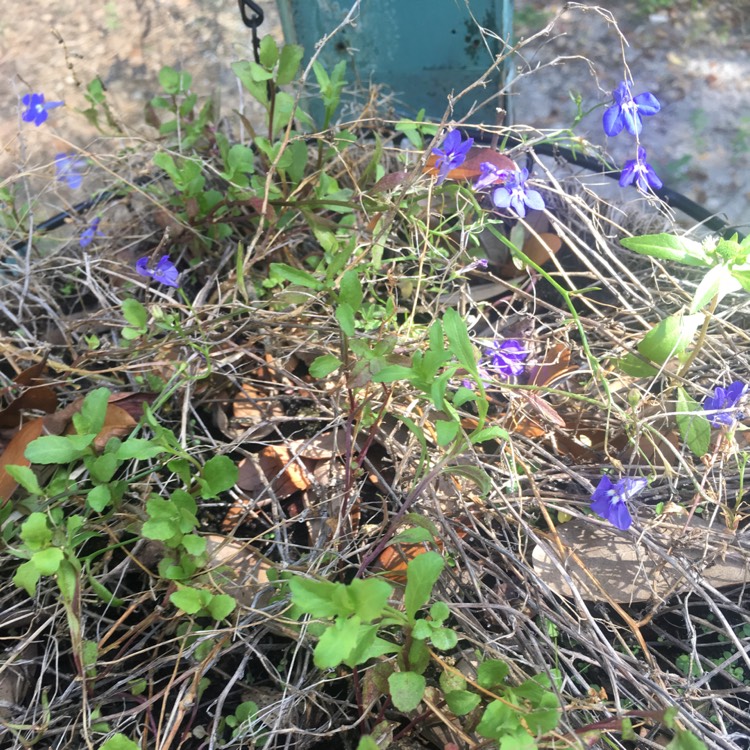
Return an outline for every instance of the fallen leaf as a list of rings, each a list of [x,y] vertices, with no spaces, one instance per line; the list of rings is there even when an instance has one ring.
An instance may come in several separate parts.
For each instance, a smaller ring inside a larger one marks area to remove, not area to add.
[[[2,390],[0,396],[7,396],[16,390],[22,389],[20,395],[10,401],[7,407],[0,412],[0,427],[16,427],[20,424],[23,410],[41,411],[47,413],[54,412],[57,407],[57,396],[53,388],[45,382],[42,376],[46,370],[46,360],[27,368],[14,378],[13,385]]]
[[[268,572],[273,566],[247,544],[215,533],[204,537],[206,541],[206,549],[208,560],[205,567],[209,578],[220,591],[233,597],[240,603],[247,607],[259,605],[258,592],[269,585]],[[268,596],[272,595],[269,589]]]
[[[0,457],[0,508],[10,499],[18,484],[5,470],[5,466],[12,465],[29,466],[30,462],[24,455],[28,444],[41,435],[44,424],[44,419],[40,417],[26,423],[11,439]]]

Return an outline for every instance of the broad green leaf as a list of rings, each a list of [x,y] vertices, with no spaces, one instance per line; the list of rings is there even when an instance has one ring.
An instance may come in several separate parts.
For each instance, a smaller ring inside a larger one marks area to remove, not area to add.
[[[368,623],[381,616],[393,591],[393,587],[383,579],[375,578],[365,580],[354,578],[348,586],[353,602],[354,610],[364,623]]]
[[[435,623],[443,623],[450,615],[450,610],[448,606],[445,602],[440,601],[433,604],[430,609],[430,616]]]
[[[407,529],[395,535],[391,541],[391,544],[399,543],[414,544],[429,542],[433,542],[436,536],[427,529],[418,527]]]
[[[496,699],[488,704],[476,729],[476,731],[480,736],[498,740],[504,736],[516,734],[521,728],[517,712],[507,704]]]
[[[666,745],[665,750],[707,750],[706,744],[696,736],[692,732],[678,728],[673,739]]]
[[[476,693],[465,690],[455,690],[445,694],[445,699],[450,710],[457,716],[462,716],[468,714],[478,706],[481,701],[481,697]]]
[[[375,740],[370,736],[362,736],[359,741],[356,750],[379,750],[379,746]]]
[[[449,628],[435,628],[431,636],[431,641],[434,647],[443,651],[447,651],[455,648],[458,642],[458,637],[455,631]]]
[[[442,557],[437,552],[427,552],[412,559],[407,566],[407,583],[404,595],[404,602],[407,619],[412,624],[415,620],[416,612],[428,602],[434,586],[443,570],[445,563]]]
[[[377,635],[378,626],[374,624],[369,625],[360,625],[355,640],[354,645],[348,655],[344,658],[343,663],[352,668],[365,663],[370,658],[370,650],[374,643]]]
[[[31,561],[42,575],[52,575],[57,572],[64,557],[63,551],[56,547],[49,547],[35,552],[31,559]]]
[[[52,532],[48,525],[46,515],[37,511],[31,513],[22,525],[20,533],[21,538],[31,550],[39,549],[44,547],[50,543],[52,539]]]
[[[34,596],[37,584],[41,576],[39,571],[32,561],[28,561],[21,564],[18,568],[12,580],[15,586],[25,589],[29,596]]]
[[[661,365],[668,361],[671,357],[684,352],[691,342],[695,333],[703,320],[703,315],[699,313],[691,315],[672,315],[659,322],[652,330],[647,333],[637,347],[639,353],[652,361]]]
[[[292,44],[285,44],[281,51],[277,73],[277,84],[281,86],[290,84],[294,80],[300,65],[304,52],[303,46]]]
[[[236,484],[239,474],[238,469],[234,462],[227,455],[218,455],[211,458],[206,462],[201,471],[201,497],[204,499],[210,499],[215,498],[222,492],[229,490]]]
[[[739,280],[734,277],[726,265],[721,264],[710,269],[699,284],[695,292],[690,308],[690,313],[697,313],[716,296],[718,303],[726,295],[739,290],[742,286]]]
[[[99,750],[140,750],[140,745],[134,742],[121,733],[118,733],[107,739],[101,746]]]
[[[101,513],[111,501],[111,493],[109,488],[105,483],[94,487],[87,493],[86,500],[87,504],[96,512]]]
[[[659,259],[676,261],[690,266],[701,267],[711,266],[711,262],[700,242],[681,237],[663,233],[654,235],[647,235],[621,239],[621,245],[639,254],[646,255]]]
[[[426,684],[424,676],[411,672],[398,672],[390,675],[388,682],[392,701],[394,706],[399,710],[407,713],[413,711],[420,703],[424,695]]]
[[[203,591],[189,587],[185,587],[173,592],[170,596],[170,600],[174,606],[188,614],[193,615],[200,611],[204,605]]]
[[[509,673],[509,667],[505,662],[498,660],[487,660],[480,664],[477,671],[477,681],[480,686],[487,689],[491,689],[499,685],[502,685]]]
[[[414,372],[411,368],[400,365],[388,365],[373,375],[373,382],[388,383],[403,380],[408,380],[413,377]]]
[[[346,619],[339,617],[321,636],[314,650],[314,665],[320,669],[331,669],[340,665],[353,651],[357,643],[361,622],[358,616],[354,615]]]
[[[214,595],[206,607],[211,617],[217,621],[221,621],[228,617],[235,609],[237,605],[236,600],[231,596],[224,594]]]
[[[538,750],[538,746],[535,738],[528,734],[522,727],[515,731],[515,732],[505,735],[500,739],[499,750]]]
[[[334,593],[339,585],[328,581],[319,581],[299,576],[293,576],[288,583],[292,596],[292,601],[302,612],[310,614],[314,617],[332,617],[338,613],[338,609],[333,600]]]
[[[437,420],[435,423],[435,427],[438,445],[442,447],[446,446],[454,440],[458,434],[460,429],[460,425],[457,421]]]
[[[339,298],[340,302],[349,304],[353,311],[359,310],[363,299],[363,291],[358,272],[351,268],[341,276]]]
[[[42,436],[32,441],[27,447],[24,455],[31,463],[47,465],[52,464],[66,464],[80,458],[87,452],[86,449],[96,437],[95,433],[90,435]]]
[[[93,480],[100,483],[105,483],[111,481],[120,463],[113,453],[104,453],[87,464],[89,472]]]
[[[4,469],[21,487],[31,494],[36,495],[41,495],[43,491],[39,484],[35,473],[30,467],[18,465],[6,465]]]
[[[312,377],[317,379],[321,379],[336,371],[342,364],[341,360],[333,355],[328,354],[317,357],[309,366],[309,372]]]
[[[155,457],[165,452],[165,448],[159,445],[154,440],[139,438],[129,438],[121,443],[114,454],[118,460],[126,460],[133,459],[144,460]]]
[[[510,441],[510,434],[503,428],[496,426],[491,426],[471,433],[469,437],[472,444],[477,444],[492,440],[503,440]]]
[[[269,69],[273,69],[279,57],[279,51],[275,39],[270,34],[266,34],[261,40],[259,47],[259,55],[260,63],[265,67]]]
[[[622,358],[615,360],[615,363],[624,373],[633,377],[653,377],[659,374],[659,370],[655,367],[642,360],[632,353],[628,353]]]
[[[106,416],[108,403],[111,392],[106,388],[102,387],[90,392],[84,399],[79,412],[73,415],[72,420],[78,435],[98,434],[101,430],[104,424]]]
[[[194,556],[202,555],[206,549],[206,538],[198,536],[194,534],[186,534],[181,540],[181,544],[188,553]]]
[[[676,407],[677,413],[676,419],[682,439],[696,456],[700,458],[708,452],[710,446],[711,432],[711,426],[708,420],[704,415],[701,405],[689,396],[687,392],[683,387],[678,387]]]

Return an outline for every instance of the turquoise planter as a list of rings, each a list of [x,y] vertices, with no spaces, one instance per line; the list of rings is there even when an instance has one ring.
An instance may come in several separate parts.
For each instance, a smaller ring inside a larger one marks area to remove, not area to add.
[[[428,119],[442,119],[448,104],[447,95],[459,93],[485,73],[504,45],[496,40],[480,34],[477,23],[508,42],[512,36],[513,0],[361,0],[360,11],[355,24],[344,27],[324,47],[318,59],[329,72],[341,60],[347,60],[346,91],[351,92],[354,83],[359,85],[360,108],[370,82],[378,84],[395,95],[394,105],[397,115],[411,117],[424,107]],[[353,5],[352,0],[277,0],[285,41],[302,45],[305,50],[304,64],[309,61],[317,43],[343,20]],[[489,77],[487,87],[474,90],[456,104],[453,119],[463,117],[473,104],[481,102],[496,92],[511,73],[511,66],[505,62]],[[496,124],[498,107],[506,107],[501,97],[472,115],[472,123]],[[312,114],[319,122],[321,114],[313,108]]]

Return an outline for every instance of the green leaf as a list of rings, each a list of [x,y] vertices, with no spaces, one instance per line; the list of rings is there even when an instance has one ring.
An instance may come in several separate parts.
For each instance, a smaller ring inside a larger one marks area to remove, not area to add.
[[[297,74],[300,64],[304,54],[304,49],[302,46],[293,44],[285,44],[280,53],[277,75],[277,84],[281,86],[290,84],[294,79]]]
[[[20,534],[21,539],[25,542],[29,549],[33,550],[40,549],[48,545],[52,539],[52,532],[48,525],[46,515],[40,512],[32,512],[22,524]]]
[[[390,597],[393,592],[393,587],[383,579],[377,578],[372,578],[364,580],[355,578],[351,582],[348,587],[355,613],[361,618],[362,622],[367,623],[382,615]]]
[[[656,367],[644,361],[632,353],[628,353],[625,357],[616,359],[615,363],[624,373],[633,377],[653,377],[658,375],[659,371]]]
[[[435,623],[443,623],[450,615],[450,610],[448,606],[445,602],[440,601],[433,604],[430,609],[430,616]]]
[[[431,641],[435,648],[445,651],[455,648],[458,642],[458,637],[455,631],[449,628],[435,628],[431,636]]]
[[[101,745],[100,750],[140,750],[140,745],[134,742],[121,733],[117,733],[109,738]]]
[[[120,463],[114,454],[106,452],[97,457],[87,465],[91,476],[94,481],[101,483],[107,483],[112,479]]]
[[[298,269],[283,263],[271,263],[269,267],[269,275],[281,279],[288,281],[299,286],[312,289],[317,291],[323,289],[323,284],[319,281],[311,274],[301,269]]]
[[[56,581],[62,597],[64,601],[70,603],[74,601],[78,593],[79,575],[79,571],[69,559],[63,559],[60,563],[58,570],[56,572]],[[78,565],[77,559],[75,562]]]
[[[338,585],[328,581],[319,581],[299,576],[293,576],[288,583],[292,596],[292,602],[303,612],[319,618],[335,616],[338,612],[338,607],[333,601],[333,597]]]
[[[700,243],[683,237],[678,237],[663,233],[654,235],[648,235],[621,239],[621,245],[639,254],[646,255],[659,259],[676,261],[690,266],[701,267],[707,267],[711,265],[711,261]]]
[[[700,458],[708,452],[710,446],[711,432],[711,426],[709,421],[704,415],[701,405],[689,396],[687,392],[683,387],[678,387],[676,407],[677,414],[676,419],[681,436],[684,442],[696,456]]]
[[[28,561],[21,564],[18,568],[12,580],[15,586],[25,589],[29,596],[33,597],[35,593],[37,584],[41,576],[33,562]]]
[[[309,372],[312,377],[317,379],[321,379],[326,377],[330,374],[338,369],[342,364],[341,360],[333,355],[328,354],[317,357],[310,365]]]
[[[691,304],[689,312],[694,313],[698,312],[716,296],[717,303],[727,295],[742,288],[742,284],[732,273],[726,265],[721,264],[711,268],[698,285]]]
[[[481,698],[478,694],[464,690],[455,690],[445,694],[445,699],[450,710],[457,716],[462,716],[467,714],[474,710],[479,705]]]
[[[222,455],[218,455],[211,458],[206,462],[201,471],[201,497],[204,499],[212,499],[218,497],[219,494],[230,489],[236,484],[239,474],[238,469],[234,462],[228,456]]]
[[[391,541],[391,544],[400,543],[410,544],[427,543],[434,542],[435,535],[425,528],[418,527],[407,529],[395,535]]]
[[[173,592],[170,596],[170,600],[174,606],[188,614],[193,615],[200,611],[204,605],[203,599],[204,591],[189,587],[185,587]]]
[[[505,735],[500,739],[499,750],[538,750],[538,746],[534,738],[527,733],[523,728],[519,728],[518,730],[510,734]]]
[[[81,458],[86,452],[87,446],[91,444],[95,438],[95,434],[90,435],[42,436],[32,441],[27,447],[24,455],[31,463],[44,465],[55,464],[66,464]]]
[[[744,290],[750,292],[750,270],[736,268],[732,268],[731,272],[733,276],[738,282]]]
[[[181,544],[186,551],[193,556],[197,556],[203,554],[206,549],[206,541],[204,537],[201,537],[194,534],[186,534],[181,540]]]
[[[475,483],[479,487],[481,494],[487,494],[491,488],[491,481],[486,471],[479,466],[465,465],[447,466],[442,469],[445,474],[462,476],[467,479]]]
[[[341,276],[339,298],[340,302],[349,304],[353,311],[357,311],[361,306],[363,298],[363,292],[359,274],[356,270],[350,269]]]
[[[87,493],[86,500],[87,504],[95,511],[101,513],[111,501],[111,493],[109,488],[105,483],[94,487]]]
[[[417,708],[421,701],[424,695],[426,684],[424,676],[411,672],[397,672],[390,675],[388,682],[392,701],[394,706],[399,710],[407,713]]]
[[[468,333],[465,321],[455,309],[449,308],[445,313],[443,319],[443,324],[446,336],[450,344],[450,349],[463,367],[478,379],[476,355]]]
[[[128,460],[133,459],[144,460],[152,458],[165,452],[166,449],[150,439],[136,438],[130,437],[119,445],[114,455],[118,460]]]
[[[676,314],[668,317],[658,323],[652,330],[647,333],[637,347],[639,353],[652,361],[661,365],[668,361],[671,357],[684,352],[692,340],[695,333],[703,320],[703,314],[685,315]]]
[[[443,447],[449,444],[455,439],[458,434],[460,429],[460,425],[457,421],[437,420],[435,423],[435,427],[438,445]]]
[[[413,377],[414,371],[410,368],[400,365],[388,365],[373,375],[373,382],[388,383],[401,380],[408,380]]]
[[[370,736],[362,736],[359,741],[356,750],[379,750],[379,746],[375,740]]]
[[[259,55],[260,63],[266,68],[271,69],[274,67],[279,57],[279,52],[275,39],[269,34],[268,34],[262,38],[259,47]]]
[[[231,596],[223,594],[213,596],[206,608],[213,619],[217,621],[221,621],[228,617],[235,609],[237,605],[236,600]]]
[[[404,595],[405,612],[409,622],[414,624],[416,612],[428,602],[434,586],[443,570],[445,563],[442,557],[437,552],[427,552],[412,559],[407,566],[407,583]]]
[[[72,420],[78,435],[98,434],[102,429],[106,417],[108,401],[111,394],[107,388],[102,387],[90,392],[84,399],[79,412],[73,415]]]
[[[509,673],[509,667],[505,662],[498,660],[487,660],[480,664],[477,671],[477,682],[482,688],[490,689],[503,684]]]
[[[63,550],[56,547],[50,547],[35,552],[31,558],[30,562],[32,562],[41,575],[53,575],[57,572],[64,557]]]
[[[691,732],[687,730],[677,729],[674,738],[666,745],[665,750],[707,750],[706,744]]]
[[[5,470],[20,486],[32,495],[42,495],[43,491],[39,484],[35,473],[30,467],[18,465],[5,465]]]
[[[499,739],[506,735],[512,735],[517,733],[521,728],[517,713],[507,703],[496,700],[488,704],[476,729],[476,731],[480,736],[492,739]]]
[[[357,644],[360,631],[361,620],[358,616],[354,615],[346,619],[341,617],[337,618],[334,624],[328,627],[321,636],[314,650],[314,665],[320,669],[331,669],[340,665],[352,652]]]
[[[342,303],[337,306],[335,310],[335,316],[344,334],[350,338],[354,336],[356,332],[354,311],[348,303]]]
[[[496,426],[492,426],[490,427],[484,428],[471,433],[469,436],[471,443],[475,445],[492,440],[503,440],[508,441],[510,440],[510,436],[506,429]]]

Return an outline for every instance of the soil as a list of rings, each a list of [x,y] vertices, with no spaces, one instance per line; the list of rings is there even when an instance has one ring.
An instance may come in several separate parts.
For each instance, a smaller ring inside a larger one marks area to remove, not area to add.
[[[83,88],[96,75],[101,77],[114,110],[136,149],[139,137],[154,137],[153,129],[144,124],[144,105],[159,91],[158,72],[165,64],[191,72],[195,90],[200,96],[220,95],[225,115],[238,105],[238,89],[228,63],[251,56],[251,33],[242,23],[237,3],[214,0],[64,0],[56,3],[28,0],[22,13],[7,0],[0,26],[0,104],[8,116],[0,125],[0,176],[8,177],[20,171],[52,175],[54,153],[75,148],[106,155],[114,146],[75,111],[87,108]],[[629,44],[625,55],[638,92],[648,90],[660,97],[663,112],[647,121],[642,138],[651,162],[664,182],[740,226],[748,221],[750,189],[750,5],[746,0],[720,2],[642,0],[608,4]],[[611,90],[623,79],[624,63],[616,26],[608,19],[609,11],[572,4],[563,12],[560,3],[518,0],[515,5],[516,36],[529,38],[549,23],[549,31],[521,51],[519,71],[543,67],[515,84],[515,121],[543,129],[570,127],[577,112],[571,97],[580,94],[584,112],[609,101]],[[633,143],[622,136],[607,143],[600,128],[602,108],[598,106],[576,126],[576,134],[607,147],[620,164],[632,156]],[[44,128],[33,128],[16,117],[23,94],[42,91],[49,100],[65,100],[66,108],[53,111]],[[259,31],[283,38],[275,2],[260,0],[266,18]]]

